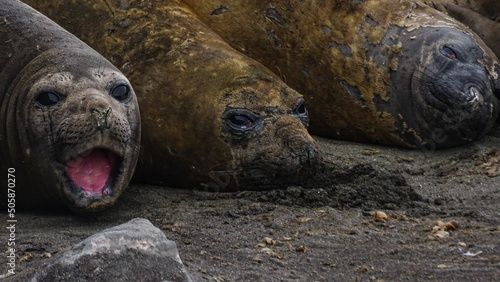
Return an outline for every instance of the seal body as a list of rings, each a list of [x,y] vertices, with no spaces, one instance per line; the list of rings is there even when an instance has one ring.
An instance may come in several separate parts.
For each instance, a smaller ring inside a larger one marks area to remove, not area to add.
[[[498,114],[498,99],[495,95],[498,79],[498,63],[494,54],[478,36],[456,20],[418,1],[367,0],[363,1],[292,1],[288,0],[266,1],[203,1],[185,0],[204,22],[236,49],[255,59],[286,79],[287,84],[304,95],[311,113],[309,132],[326,137],[426,149],[444,148],[463,144],[482,137],[490,130]]]
[[[275,75],[257,62],[234,50],[206,26],[180,1],[133,1],[109,3],[90,1],[49,1],[31,0],[27,2],[91,45],[123,70],[133,84],[138,96],[142,118],[142,136],[141,155],[134,180],[144,183],[150,183],[189,188],[203,188],[220,191],[233,191],[239,189],[262,189],[297,183],[313,174],[319,159],[318,147],[307,131],[308,115],[302,96],[286,85]],[[81,17],[72,17],[73,11],[79,11]]]
[[[137,101],[131,85],[123,74],[104,58],[84,43],[38,12],[17,0],[3,0],[0,4],[0,148],[1,152],[0,167],[2,174],[2,206],[7,205],[7,199],[17,207],[58,209],[64,206],[79,212],[98,211],[114,204],[131,179],[137,162],[140,138],[140,119]]]

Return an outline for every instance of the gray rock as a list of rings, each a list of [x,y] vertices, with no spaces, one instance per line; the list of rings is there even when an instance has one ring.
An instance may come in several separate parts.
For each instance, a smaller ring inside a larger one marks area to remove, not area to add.
[[[124,224],[110,228],[91,236],[67,250],[57,259],[35,274],[31,281],[167,281],[193,281],[192,276],[188,273],[179,256],[175,242],[168,240],[163,232],[154,226],[146,219],[136,218]]]

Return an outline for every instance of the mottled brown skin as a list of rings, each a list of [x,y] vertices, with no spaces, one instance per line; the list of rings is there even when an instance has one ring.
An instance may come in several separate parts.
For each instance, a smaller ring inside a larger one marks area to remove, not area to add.
[[[71,209],[80,213],[100,211],[113,205],[131,180],[139,154],[140,138],[140,118],[135,94],[126,77],[108,61],[87,45],[38,12],[17,0],[1,0],[0,5],[0,164],[2,190],[0,204],[3,209],[8,204],[9,213],[14,213],[17,208]],[[72,181],[66,170],[68,162],[93,150],[115,158],[111,172],[102,190],[95,190],[88,193]],[[124,99],[119,101],[114,97],[116,86],[123,90]],[[14,188],[15,192],[7,189]]]
[[[338,0],[334,1],[300,1],[286,0],[264,1],[207,1],[185,0],[204,22],[226,40],[230,45],[260,62],[276,73],[282,76],[286,83],[304,95],[311,115],[309,131],[314,134],[334,138],[416,148],[422,147],[430,149],[456,146],[482,137],[490,130],[498,114],[498,100],[493,93],[497,91],[498,80],[497,61],[492,52],[477,35],[452,18],[416,1],[371,0],[359,1]],[[443,39],[449,40],[452,49],[456,47],[469,56],[444,62],[446,43]],[[478,94],[476,99],[467,99]],[[466,76],[470,70],[473,76]]]
[[[230,191],[240,189],[261,189],[299,182],[312,174],[319,158],[317,145],[306,130],[307,116],[301,95],[287,86],[276,76],[260,64],[233,50],[214,33],[199,21],[190,10],[177,1],[127,1],[125,6],[116,6],[120,1],[109,2],[88,0],[62,1],[40,1],[31,0],[26,2],[38,9],[94,47],[124,71],[130,79],[138,96],[142,117],[142,138],[141,155],[135,177],[136,181],[191,188],[198,187],[221,191]],[[244,128],[231,121],[241,122],[247,118],[251,118],[251,126]],[[74,17],[74,11],[78,11],[79,17]]]

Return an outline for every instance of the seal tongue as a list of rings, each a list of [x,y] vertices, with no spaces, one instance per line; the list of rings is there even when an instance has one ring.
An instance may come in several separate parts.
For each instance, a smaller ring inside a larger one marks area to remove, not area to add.
[[[108,180],[117,157],[113,153],[100,149],[94,149],[88,152],[87,152],[81,156],[69,161],[66,165],[66,171],[71,180],[78,186],[88,193],[102,193]]]

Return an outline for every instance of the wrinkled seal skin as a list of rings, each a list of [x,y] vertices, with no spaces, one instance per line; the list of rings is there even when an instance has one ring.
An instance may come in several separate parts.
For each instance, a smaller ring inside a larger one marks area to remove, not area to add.
[[[102,210],[114,204],[131,179],[137,162],[140,138],[140,120],[137,101],[128,80],[104,58],[88,46],[44,16],[21,2],[13,0],[1,0],[0,5],[0,142],[1,157],[0,164],[2,193],[1,204],[4,208],[7,204],[7,174],[9,167],[16,170],[10,178],[15,180],[15,208],[36,208],[61,209],[65,206],[77,212],[92,212]],[[106,185],[101,192],[87,194],[69,178],[66,168],[67,163],[92,149],[97,150],[108,156],[114,155],[116,159]],[[120,86],[127,101],[119,101],[111,96],[116,86]]]
[[[497,58],[500,57],[500,1],[494,0],[437,0],[433,1],[424,1],[440,10],[447,13],[454,18],[466,25],[480,36],[483,40],[492,50],[496,54]]]
[[[274,72],[283,76],[287,84],[304,95],[310,112],[310,133],[326,137],[407,147],[432,149],[456,146],[482,137],[490,130],[498,114],[498,99],[493,93],[497,91],[498,63],[493,53],[477,36],[462,24],[442,13],[417,1],[370,0],[301,1],[284,0],[264,1],[207,1],[185,0],[204,22],[228,42],[231,46],[262,63]]]
[[[302,96],[288,87],[276,76],[260,64],[237,52],[197,19],[195,15],[179,1],[121,1],[108,2],[88,0],[68,1],[49,1],[31,0],[27,2],[88,43],[122,69],[132,82],[137,93],[142,115],[142,136],[141,155],[134,180],[145,183],[152,183],[189,188],[201,187],[209,190],[226,191],[273,188],[299,182],[313,173],[319,158],[317,145],[306,130],[308,119]],[[73,17],[74,11],[78,11],[80,17]]]

